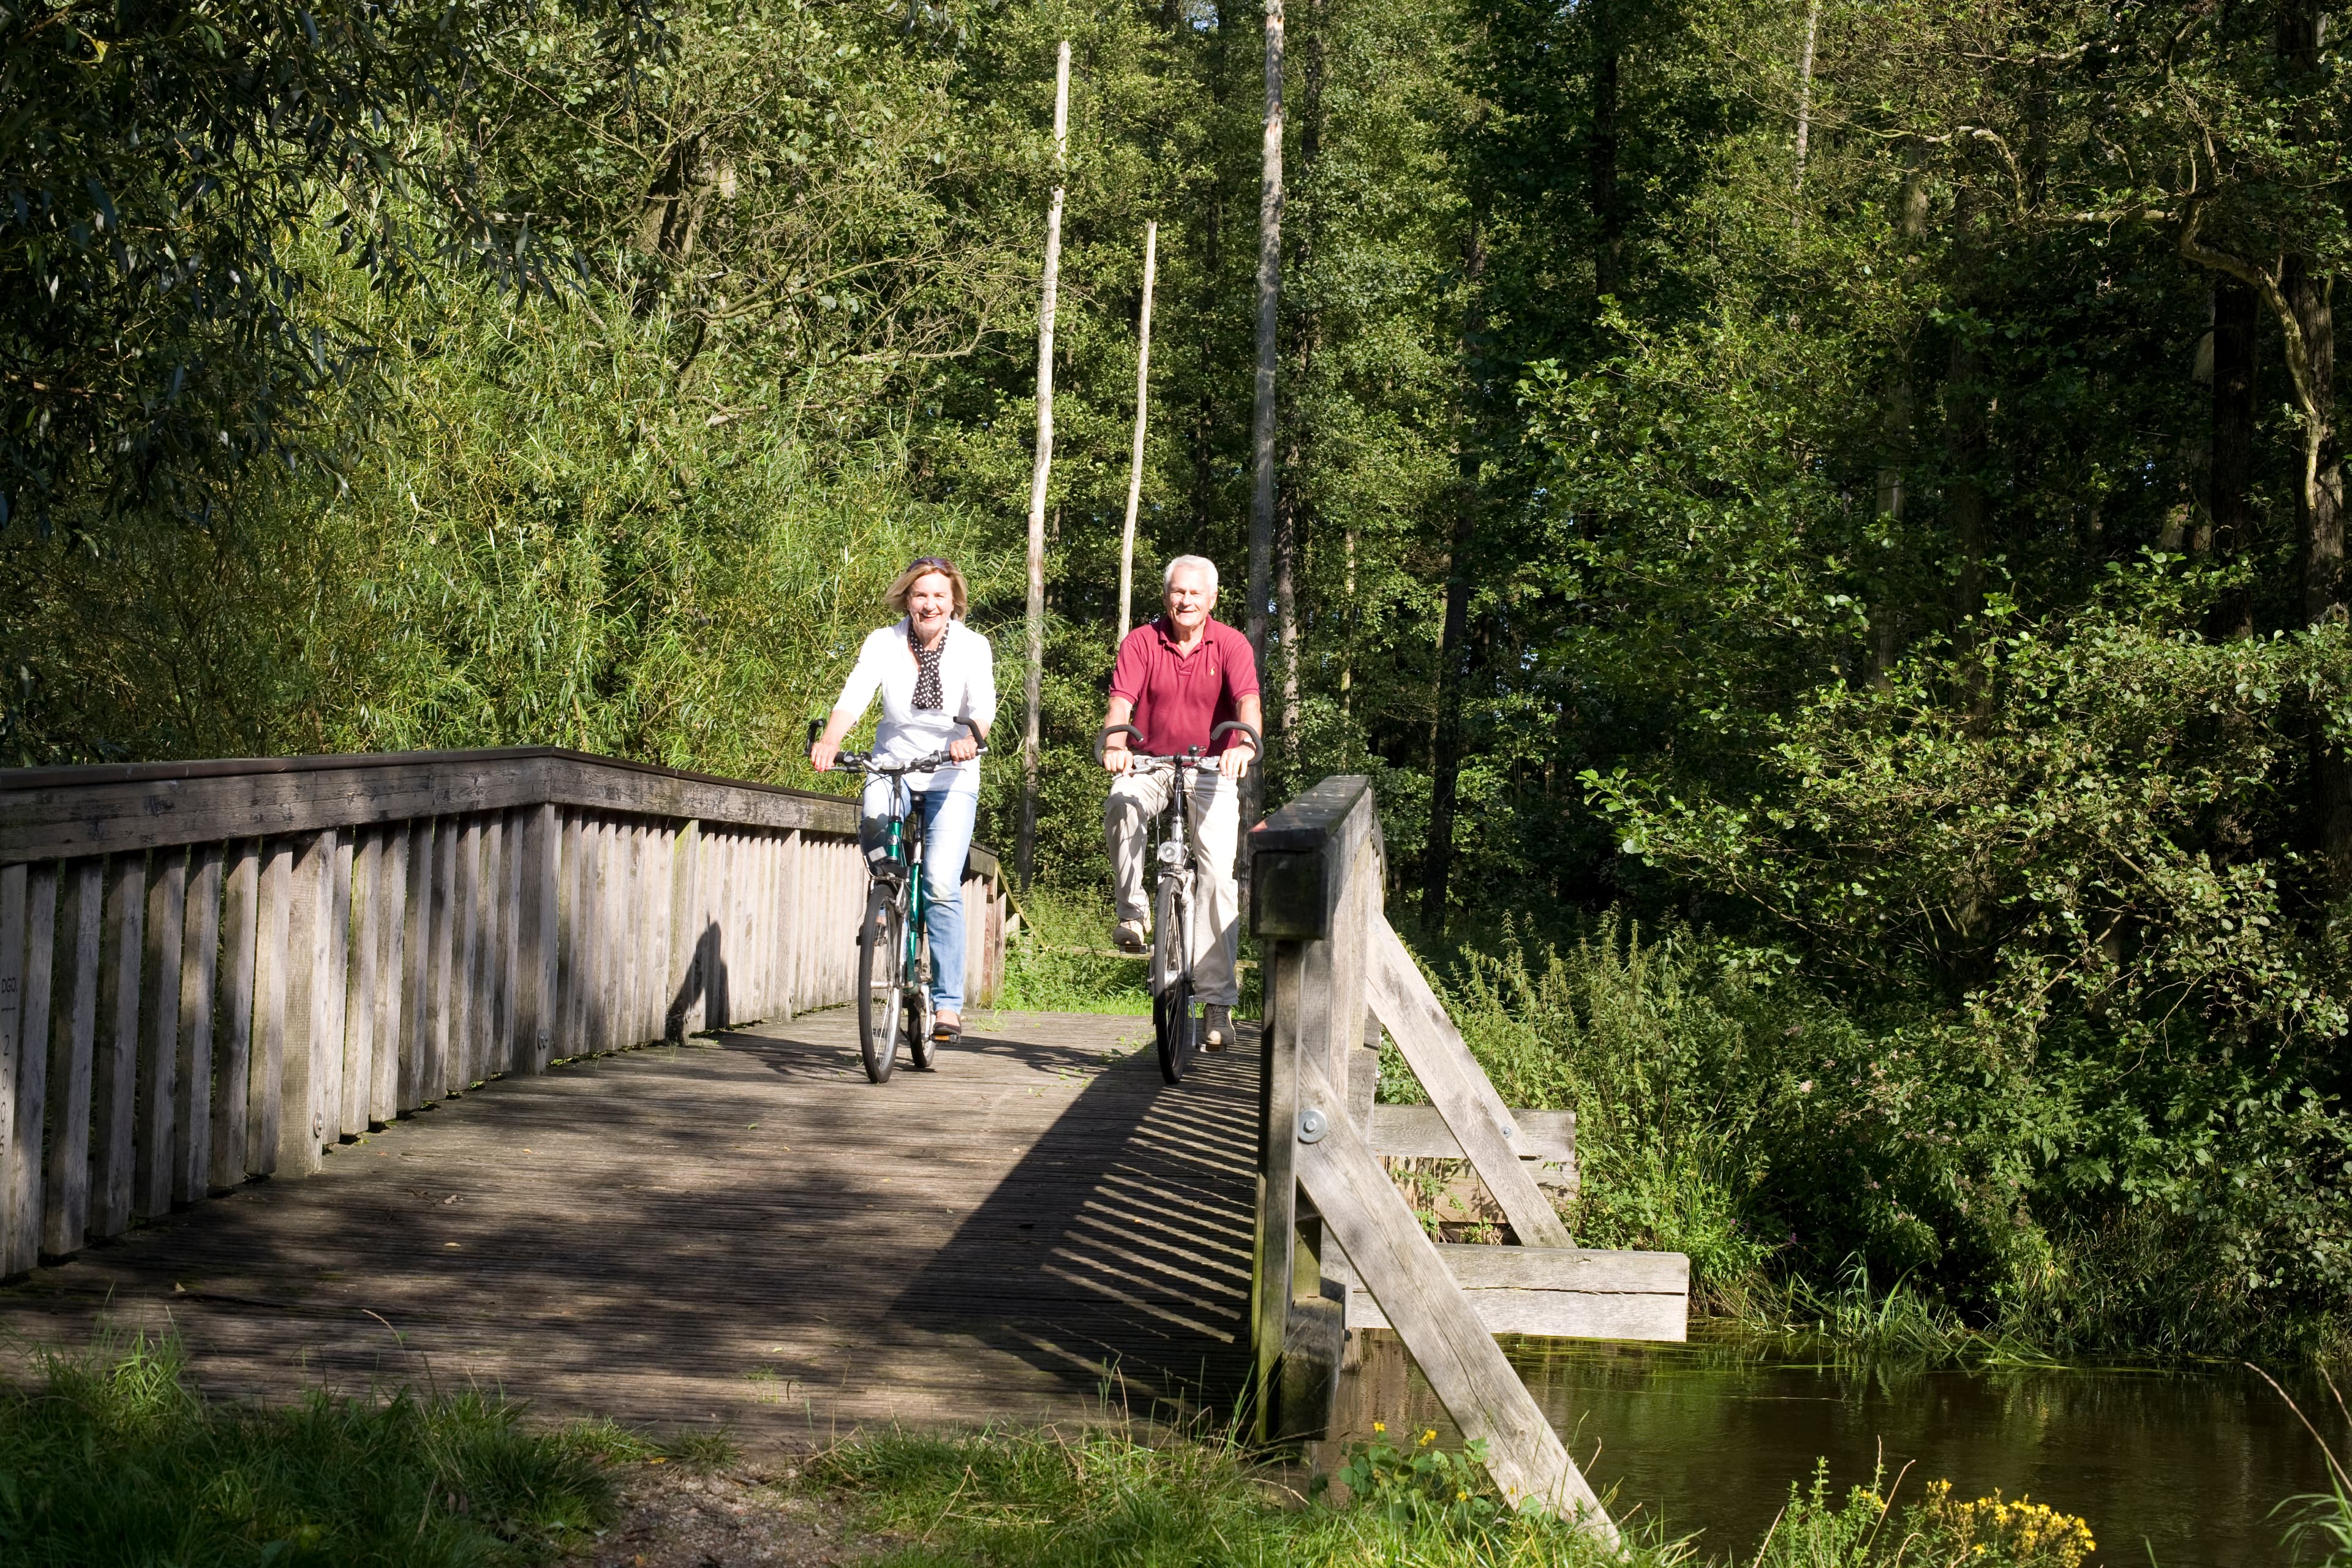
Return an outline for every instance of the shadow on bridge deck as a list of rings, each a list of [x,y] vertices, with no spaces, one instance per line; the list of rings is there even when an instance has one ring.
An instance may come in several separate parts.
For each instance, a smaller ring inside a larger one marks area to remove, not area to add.
[[[79,1345],[96,1321],[180,1331],[210,1393],[278,1399],[313,1386],[497,1385],[550,1415],[604,1415],[632,1422],[730,1422],[752,1439],[819,1438],[859,1422],[1067,1418],[1112,1410],[1223,1409],[1245,1372],[1256,1075],[1250,1042],[1172,1090],[1160,1084],[1146,1019],[1004,1014],[928,1073],[866,1083],[849,1015],[837,1011],[671,1048],[637,1050],[488,1086],[340,1150],[308,1181],[255,1183],[0,1291],[0,1331],[28,1340]]]

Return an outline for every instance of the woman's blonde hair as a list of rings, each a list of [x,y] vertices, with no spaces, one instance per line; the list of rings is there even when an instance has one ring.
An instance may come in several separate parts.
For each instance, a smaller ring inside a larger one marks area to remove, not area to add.
[[[969,600],[968,585],[960,570],[949,560],[936,556],[924,556],[915,560],[895,579],[886,595],[886,604],[901,615],[909,615],[908,601],[912,588],[923,577],[935,574],[944,575],[950,584],[953,617],[961,619],[967,614]]]

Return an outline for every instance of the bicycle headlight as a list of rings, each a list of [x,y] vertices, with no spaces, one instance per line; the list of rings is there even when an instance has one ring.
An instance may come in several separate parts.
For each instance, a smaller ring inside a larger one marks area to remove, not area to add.
[[[1160,865],[1175,868],[1182,863],[1184,857],[1183,846],[1173,842],[1164,842],[1158,847],[1157,856]]]

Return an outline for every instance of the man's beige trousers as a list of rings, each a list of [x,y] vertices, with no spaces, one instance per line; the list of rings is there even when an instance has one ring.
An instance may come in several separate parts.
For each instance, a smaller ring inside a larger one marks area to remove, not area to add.
[[[1196,853],[1194,951],[1190,954],[1195,998],[1204,1005],[1233,1006],[1240,1000],[1234,970],[1238,894],[1234,871],[1238,836],[1239,783],[1213,771],[1194,771],[1192,775],[1188,829]],[[1128,773],[1114,779],[1105,809],[1106,838],[1114,872],[1118,920],[1150,922],[1151,905],[1145,857],[1148,823],[1166,810],[1177,784],[1171,774]]]

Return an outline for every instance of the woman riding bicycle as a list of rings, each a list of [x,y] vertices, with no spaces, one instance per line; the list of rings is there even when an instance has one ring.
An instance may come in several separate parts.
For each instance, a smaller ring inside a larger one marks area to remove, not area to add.
[[[949,560],[929,555],[913,561],[891,585],[886,600],[903,618],[869,635],[810,758],[818,773],[831,770],[846,732],[859,721],[878,689],[884,703],[872,755],[880,763],[906,762],[944,750],[953,761],[931,773],[907,774],[904,781],[923,820],[935,1043],[951,1044],[960,1037],[966,931],[959,891],[975,822],[979,786],[978,751],[996,713],[991,641],[963,623],[969,599],[965,578]],[[888,777],[872,777],[864,788],[860,843],[867,852],[887,842],[893,796]]]

